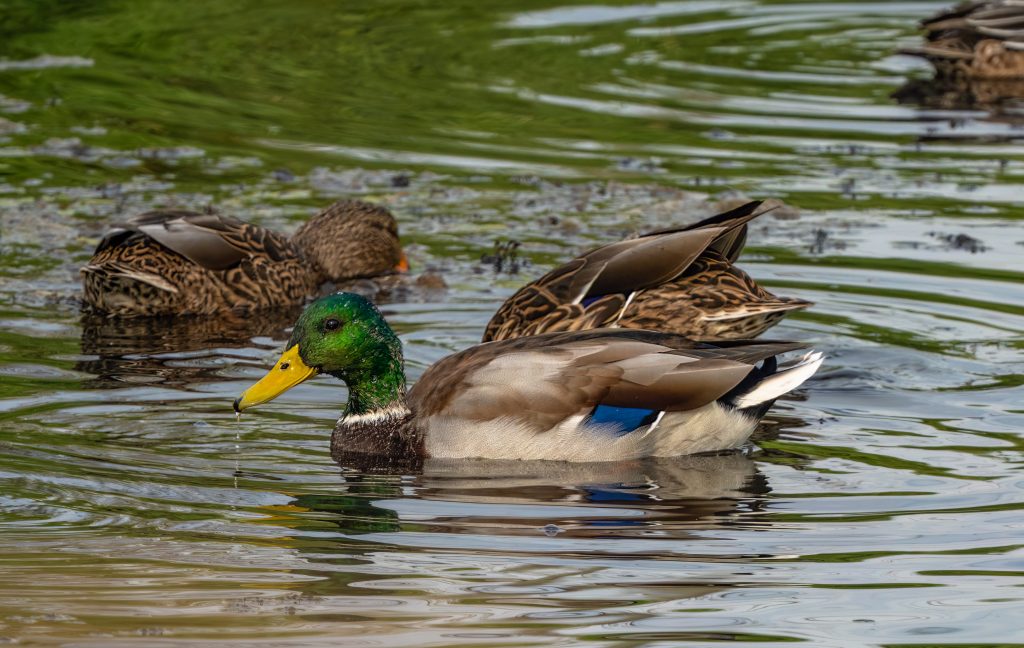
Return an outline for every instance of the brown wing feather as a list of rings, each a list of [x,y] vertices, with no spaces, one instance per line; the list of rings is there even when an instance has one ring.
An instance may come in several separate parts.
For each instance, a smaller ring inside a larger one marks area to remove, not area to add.
[[[614,384],[600,402],[607,405],[673,411],[681,411],[695,409],[712,402],[725,395],[743,380],[753,369],[752,365],[725,359],[714,359],[702,358],[680,363],[676,354],[658,354],[641,358],[646,364],[642,373],[639,369],[625,372],[620,380]],[[645,379],[656,371],[656,377],[648,383]]]
[[[402,259],[395,219],[388,210],[378,205],[352,200],[333,203],[303,225],[292,241],[274,231],[219,214],[169,210],[147,212],[110,231],[100,243],[90,263],[82,270],[85,303],[93,310],[109,314],[136,315],[199,313],[289,306],[300,303],[325,281],[375,276],[391,272]]]
[[[719,253],[731,262],[735,262],[742,251],[746,240],[747,224],[754,219],[779,207],[778,202],[751,201],[733,209],[682,227],[659,230],[647,233],[643,236],[657,236],[682,231],[688,231],[712,228],[720,228],[723,232],[717,236],[709,248]]]
[[[601,296],[616,293],[627,294],[671,280],[680,275],[724,230],[720,226],[669,233],[657,236],[647,236],[606,246],[584,257],[591,264],[602,264],[600,271],[585,291],[584,296]]]
[[[215,214],[178,213],[171,217],[152,219],[134,224],[135,229],[200,266],[210,270],[223,270],[237,265],[245,258],[264,255],[275,261],[298,257],[297,252],[284,237],[270,230],[226,216]],[[156,216],[170,216],[159,212]]]

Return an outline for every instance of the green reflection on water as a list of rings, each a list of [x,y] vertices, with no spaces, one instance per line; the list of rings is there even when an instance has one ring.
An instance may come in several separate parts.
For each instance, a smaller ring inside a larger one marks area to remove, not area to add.
[[[13,136],[17,146],[33,146],[78,127],[106,129],[99,134],[77,133],[84,144],[123,152],[137,163],[126,168],[102,159],[76,164],[44,154],[1,163],[0,173],[17,182],[51,173],[48,184],[63,185],[126,179],[141,171],[155,176],[173,175],[180,189],[206,188],[211,171],[227,183],[251,176],[247,166],[214,164],[217,158],[256,159],[303,174],[313,166],[341,158],[367,166],[392,163],[474,172],[468,157],[502,161],[497,170],[521,168],[594,177],[633,174],[610,165],[616,156],[647,155],[665,145],[692,147],[693,155],[664,155],[665,170],[689,183],[723,186],[804,168],[784,139],[805,137],[803,130],[772,124],[772,138],[762,138],[764,107],[736,102],[729,109],[752,119],[728,126],[743,144],[713,135],[723,80],[706,68],[782,72],[800,66],[806,57],[801,39],[815,37],[815,29],[790,28],[783,42],[769,35],[744,35],[744,48],[730,48],[734,34],[712,30],[683,37],[630,35],[630,28],[677,24],[678,15],[638,21],[515,27],[513,16],[551,6],[540,1],[518,2],[514,10],[502,2],[425,4],[394,1],[337,5],[306,2],[270,3],[236,0],[208,4],[145,0],[99,3],[71,10],[59,3],[20,1],[4,14],[0,58],[24,60],[43,55],[86,58],[62,67],[0,71],[0,92],[31,103],[29,111],[13,116],[33,125],[26,134]],[[814,77],[799,81],[740,75],[727,79],[728,92],[739,99],[794,92],[808,96],[878,100],[888,94],[892,81],[845,85]],[[815,42],[816,57],[834,62],[855,57],[869,61],[887,54],[888,43],[862,44],[852,52],[840,40]],[[807,206],[828,207],[837,200],[835,192],[814,191],[804,196]],[[815,151],[816,158],[840,162],[853,145]],[[702,21],[727,20],[736,16],[725,9],[702,11]],[[580,50],[610,44],[620,48],[610,56],[594,56]],[[707,164],[707,155],[742,159],[742,165]],[[874,133],[844,132],[844,141],[875,140]],[[176,148],[174,155],[134,154],[155,147]],[[889,17],[892,27],[910,31],[905,20]],[[748,53],[762,51],[755,62]]]

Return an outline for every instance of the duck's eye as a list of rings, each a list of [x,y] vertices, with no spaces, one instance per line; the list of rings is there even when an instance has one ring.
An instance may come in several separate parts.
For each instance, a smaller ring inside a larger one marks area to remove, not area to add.
[[[325,329],[331,331],[336,330],[340,328],[341,324],[339,320],[331,318],[333,319],[328,319],[325,323]]]

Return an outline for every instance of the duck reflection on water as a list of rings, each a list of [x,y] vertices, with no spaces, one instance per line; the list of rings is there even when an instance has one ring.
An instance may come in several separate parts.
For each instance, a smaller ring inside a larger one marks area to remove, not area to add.
[[[361,472],[366,466],[343,468],[343,482],[336,493],[298,494],[285,511],[273,506],[275,521],[296,529],[322,529],[325,512],[346,536],[424,530],[436,533],[521,535],[534,537],[566,534],[573,537],[626,536],[637,535],[688,536],[690,531],[742,524],[763,525],[757,514],[763,510],[771,488],[751,457],[741,451],[728,453],[596,463],[489,460],[424,460],[417,475],[377,475]]]
[[[253,357],[254,343],[262,338],[267,348],[273,348],[278,340],[285,338],[301,307],[265,310],[257,314],[222,313],[214,316],[199,316],[112,318],[86,314],[81,317],[81,353],[88,358],[76,362],[75,369],[96,376],[90,386],[96,388],[118,388],[127,383],[157,383],[167,386],[187,386],[226,380],[221,373],[225,364],[225,350],[234,349],[246,357]]]

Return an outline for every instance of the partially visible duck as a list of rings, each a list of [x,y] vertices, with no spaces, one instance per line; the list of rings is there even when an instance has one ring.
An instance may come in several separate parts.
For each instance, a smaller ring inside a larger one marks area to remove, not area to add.
[[[221,214],[168,210],[147,212],[110,231],[100,242],[90,262],[81,269],[86,307],[92,312],[118,316],[137,316],[199,314],[252,310],[301,304],[326,282],[377,276],[407,269],[407,263],[399,243],[396,220],[386,208],[357,200],[335,202],[304,224],[290,239],[280,233]]]
[[[746,241],[747,223],[773,208],[755,201],[687,226],[655,232],[596,248],[558,267],[518,291],[502,305],[488,323],[483,338],[484,342],[557,331],[573,331],[610,326],[665,331],[700,340],[723,340],[756,337],[793,311],[809,307],[811,302],[795,298],[777,296],[760,287],[748,274],[733,265]]]
[[[938,80],[965,79],[1024,79],[1024,3],[1019,0],[983,0],[962,3],[951,10],[944,10],[921,23],[927,41],[923,46],[902,50],[906,53],[923,57],[933,64]]]
[[[333,433],[331,445],[335,458],[357,456],[470,458],[608,461],[651,456],[671,456],[728,449],[744,443],[775,398],[801,385],[822,363],[821,353],[809,353],[791,364],[779,366],[775,356],[804,347],[801,343],[738,341],[716,344],[696,343],[676,334],[624,329],[554,333],[481,344],[446,357],[429,368],[407,393],[401,343],[375,306],[361,296],[339,292],[311,303],[300,315],[284,354],[269,373],[234,401],[236,413],[268,401],[309,378],[323,372],[341,379],[348,385],[348,401]]]

